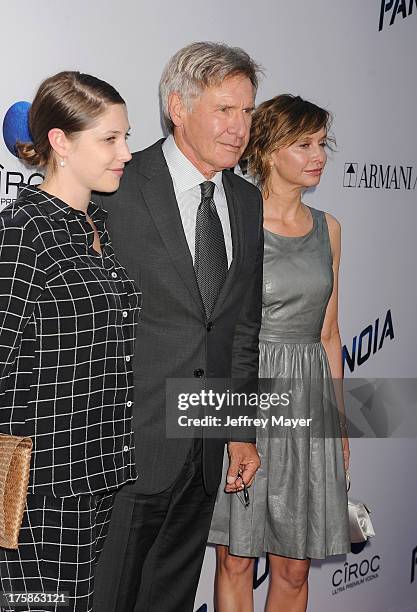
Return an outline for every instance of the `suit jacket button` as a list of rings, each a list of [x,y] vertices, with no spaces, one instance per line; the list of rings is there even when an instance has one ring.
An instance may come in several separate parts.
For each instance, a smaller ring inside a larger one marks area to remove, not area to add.
[[[204,376],[204,370],[199,368],[194,370],[194,377],[198,377],[197,378]]]
[[[213,327],[213,323],[210,321],[209,323],[208,321],[206,328],[209,333],[211,331]]]

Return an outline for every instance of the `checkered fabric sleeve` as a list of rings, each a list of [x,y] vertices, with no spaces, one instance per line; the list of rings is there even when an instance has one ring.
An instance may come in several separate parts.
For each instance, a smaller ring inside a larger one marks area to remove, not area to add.
[[[45,274],[38,266],[38,258],[28,231],[20,227],[13,226],[5,227],[3,218],[0,218],[0,388],[4,387],[6,381],[17,358],[23,332],[33,313],[36,301],[40,296],[45,284]]]

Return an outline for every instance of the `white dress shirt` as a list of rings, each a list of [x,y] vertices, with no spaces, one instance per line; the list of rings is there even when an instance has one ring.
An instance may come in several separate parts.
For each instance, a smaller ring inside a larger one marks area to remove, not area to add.
[[[173,136],[169,135],[161,147],[173,181],[174,190],[178,205],[184,231],[194,264],[195,250],[195,231],[197,210],[201,200],[201,190],[199,185],[208,179],[204,176],[181,151],[176,144]],[[228,206],[222,182],[222,172],[217,172],[211,180],[215,185],[213,197],[223,230],[228,264],[230,268],[232,258],[232,241]]]

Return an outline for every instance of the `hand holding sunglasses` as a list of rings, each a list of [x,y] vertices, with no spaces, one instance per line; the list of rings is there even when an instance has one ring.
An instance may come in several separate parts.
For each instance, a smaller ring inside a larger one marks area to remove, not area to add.
[[[242,474],[240,470],[237,477],[237,479],[241,480],[243,487],[244,488],[240,491],[236,491],[236,494],[239,500],[245,508],[248,508],[250,504],[250,501],[248,489],[242,477]]]

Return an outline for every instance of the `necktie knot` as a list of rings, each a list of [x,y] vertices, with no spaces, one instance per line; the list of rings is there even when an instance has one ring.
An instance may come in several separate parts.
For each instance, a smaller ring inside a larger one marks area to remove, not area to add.
[[[202,200],[207,199],[212,199],[213,197],[215,187],[215,183],[211,181],[204,181],[204,182],[200,184],[201,194]]]

